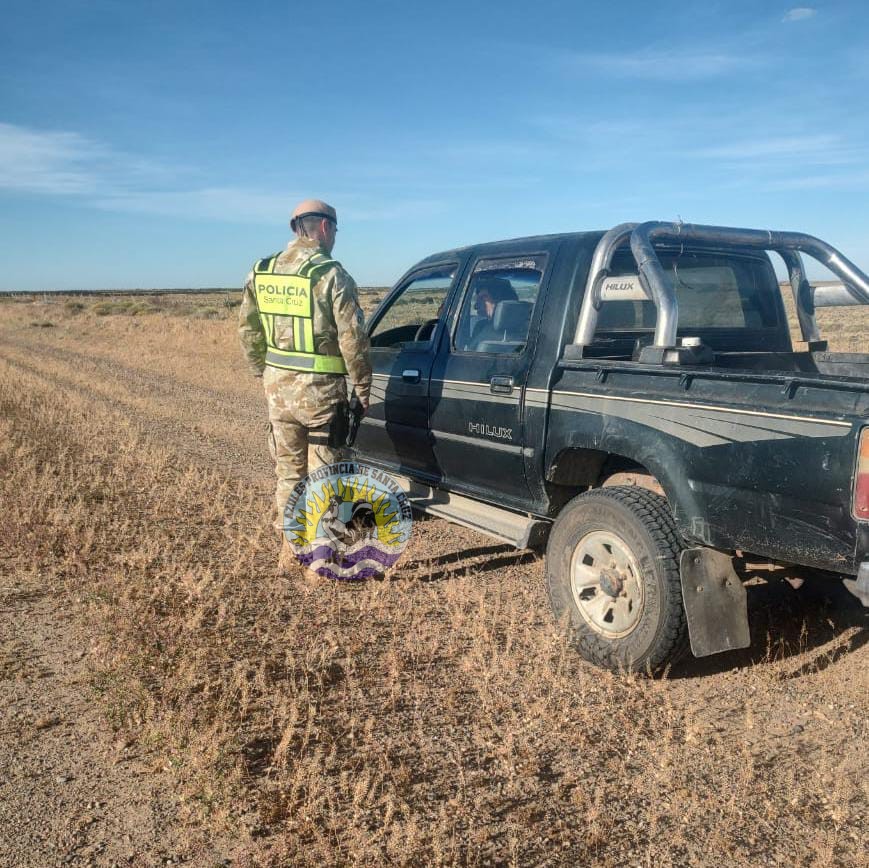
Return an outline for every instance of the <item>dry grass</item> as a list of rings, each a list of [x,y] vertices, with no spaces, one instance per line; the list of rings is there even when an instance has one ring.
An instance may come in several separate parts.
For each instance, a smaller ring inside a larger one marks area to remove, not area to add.
[[[817,309],[816,317],[821,337],[828,341],[830,350],[836,352],[853,352],[862,353],[869,352],[869,308],[861,307],[831,307]],[[789,321],[792,340],[796,349],[805,348],[797,321],[790,286],[783,286],[782,290]]]
[[[185,821],[239,834],[251,865],[448,864],[865,865],[867,838],[868,634],[861,612],[835,607],[824,596],[783,604],[777,590],[761,588],[752,612],[761,645],[754,653],[684,667],[667,681],[594,671],[565,649],[542,596],[539,561],[437,521],[418,521],[412,544],[391,580],[354,586],[277,578],[267,512],[269,481],[262,458],[261,406],[235,346],[233,311],[195,325],[166,313],[144,317],[18,305],[0,324],[0,544],[6,569],[33,571],[82,601],[97,653],[93,681],[111,723],[151,747],[159,764],[172,769],[186,806]],[[236,470],[220,449],[234,438],[245,455],[246,471]],[[32,320],[57,322],[53,329],[31,328]]]
[[[208,319],[224,319],[233,317],[241,302],[240,293],[209,293],[187,294],[172,293],[136,296],[129,293],[119,294],[106,292],[96,296],[69,296],[62,293],[53,293],[0,297],[0,305],[22,305],[35,306],[42,310],[59,311],[58,315],[90,314],[101,317],[112,316],[138,316],[157,314],[173,317],[190,317]],[[361,287],[359,291],[360,302],[367,315],[373,310],[388,290],[384,287]]]

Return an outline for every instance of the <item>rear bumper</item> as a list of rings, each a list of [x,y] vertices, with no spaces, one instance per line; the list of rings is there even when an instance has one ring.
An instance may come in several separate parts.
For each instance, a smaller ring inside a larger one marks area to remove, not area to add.
[[[845,584],[849,591],[859,598],[864,607],[869,607],[869,561],[864,561],[859,565],[858,574],[856,579],[846,579]]]

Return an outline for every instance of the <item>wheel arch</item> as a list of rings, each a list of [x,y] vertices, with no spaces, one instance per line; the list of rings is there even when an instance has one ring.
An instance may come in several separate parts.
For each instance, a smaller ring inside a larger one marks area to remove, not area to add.
[[[705,542],[703,515],[685,472],[686,463],[677,445],[661,438],[654,438],[653,442],[642,444],[626,443],[613,443],[610,449],[589,448],[575,443],[561,448],[547,465],[545,479],[552,485],[566,488],[575,493],[606,486],[608,481],[612,484],[636,484],[661,494],[666,498],[680,532],[687,539],[698,539]]]

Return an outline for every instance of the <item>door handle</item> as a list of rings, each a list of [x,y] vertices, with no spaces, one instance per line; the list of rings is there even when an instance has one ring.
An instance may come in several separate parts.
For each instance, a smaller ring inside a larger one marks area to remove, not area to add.
[[[494,394],[512,394],[514,387],[513,376],[493,376],[490,381],[490,392]]]
[[[417,369],[405,369],[402,373],[402,378],[405,382],[414,383],[420,383],[420,371]]]

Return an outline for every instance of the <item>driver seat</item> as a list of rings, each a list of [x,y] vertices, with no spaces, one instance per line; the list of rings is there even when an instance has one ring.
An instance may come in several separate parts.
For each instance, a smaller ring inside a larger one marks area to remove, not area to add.
[[[501,301],[495,307],[491,323],[482,331],[474,349],[479,352],[500,353],[516,352],[524,346],[528,331],[533,303],[526,301]]]

